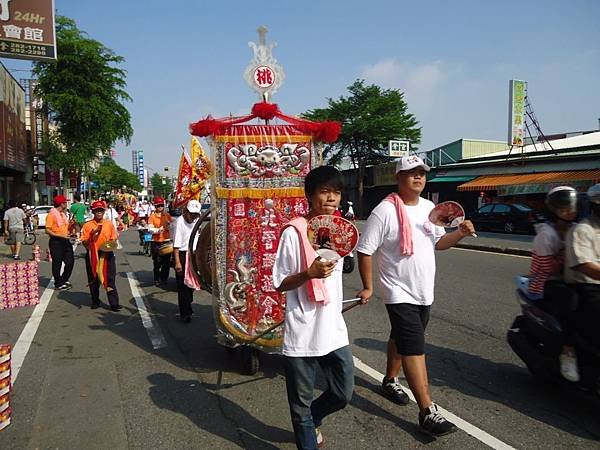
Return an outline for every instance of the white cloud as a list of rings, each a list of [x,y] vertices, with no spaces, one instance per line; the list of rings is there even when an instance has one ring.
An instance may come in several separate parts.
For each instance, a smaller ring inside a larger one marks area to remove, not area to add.
[[[425,113],[434,106],[435,97],[440,85],[448,78],[448,68],[440,61],[417,65],[401,62],[396,59],[386,59],[371,65],[367,65],[363,70],[361,77],[367,81],[384,87],[398,89],[405,92],[405,96],[411,110],[418,114]]]

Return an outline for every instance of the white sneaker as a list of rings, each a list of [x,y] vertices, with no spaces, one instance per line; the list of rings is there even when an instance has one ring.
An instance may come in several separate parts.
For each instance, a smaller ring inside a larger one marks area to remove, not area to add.
[[[567,380],[573,382],[579,382],[580,380],[577,363],[577,359],[575,355],[565,353],[561,353],[559,358],[560,362],[560,371],[562,376]]]
[[[324,448],[324,440],[321,431],[318,429],[320,428],[315,428],[316,440],[318,449],[319,448]]]

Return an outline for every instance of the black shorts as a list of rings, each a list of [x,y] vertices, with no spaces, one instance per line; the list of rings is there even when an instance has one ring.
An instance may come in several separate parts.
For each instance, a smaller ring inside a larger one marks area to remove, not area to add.
[[[391,327],[390,339],[394,341],[399,354],[405,356],[410,356],[423,355],[425,344],[424,333],[429,320],[430,306],[419,305],[404,303],[396,304],[385,304],[390,319]]]

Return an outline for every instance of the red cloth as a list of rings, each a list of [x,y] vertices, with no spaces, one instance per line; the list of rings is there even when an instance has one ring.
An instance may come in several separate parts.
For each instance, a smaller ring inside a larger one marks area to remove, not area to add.
[[[291,226],[297,231],[301,246],[302,264],[302,271],[307,270],[312,264],[316,258],[316,255],[314,250],[308,239],[307,227],[307,223],[306,219],[302,217],[297,218],[292,220],[284,226],[284,230],[287,226]],[[308,280],[306,284],[309,300],[316,302],[321,302],[325,305],[329,304],[329,300],[324,282],[322,279],[315,278]]]
[[[397,214],[400,232],[400,245],[401,255],[411,256],[413,253],[412,227],[402,199],[397,193],[392,193],[385,198],[385,201],[389,201],[395,206]]]

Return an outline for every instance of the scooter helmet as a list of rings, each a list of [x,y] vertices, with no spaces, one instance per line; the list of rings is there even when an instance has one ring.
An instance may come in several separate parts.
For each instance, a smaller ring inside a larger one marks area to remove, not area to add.
[[[600,216],[600,183],[599,183],[592,186],[587,190],[587,194],[590,204],[592,210],[595,215]]]
[[[550,190],[547,195],[545,200],[545,204],[550,213],[557,218],[562,220],[569,221],[575,220],[577,213],[577,192],[574,188],[567,186],[559,186]]]
[[[587,195],[589,199],[590,202],[594,204],[600,204],[600,183],[599,183],[590,187],[587,191]]]

